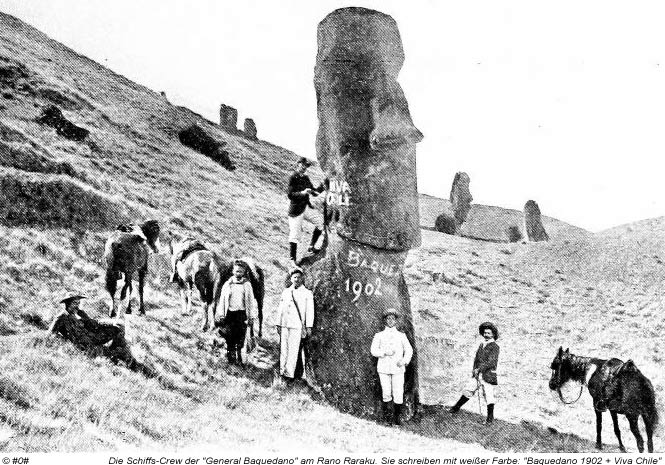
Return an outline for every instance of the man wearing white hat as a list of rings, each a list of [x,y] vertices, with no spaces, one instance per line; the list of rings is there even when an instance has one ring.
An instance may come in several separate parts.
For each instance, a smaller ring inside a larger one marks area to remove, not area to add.
[[[134,367],[135,362],[125,339],[124,326],[118,323],[101,323],[90,317],[79,307],[80,301],[87,296],[73,292],[69,292],[59,301],[65,305],[65,309],[56,316],[49,329],[51,333],[57,334],[84,350],[99,348],[110,343],[109,349],[113,357],[126,362],[129,368]]]
[[[413,350],[405,334],[397,329],[396,325],[399,314],[397,310],[391,308],[384,311],[385,329],[374,335],[371,346],[371,354],[378,358],[377,367],[381,386],[384,411],[384,417],[389,424],[401,425],[400,416],[403,403],[404,385],[404,376],[405,368],[410,362],[413,354]],[[389,413],[391,400],[394,404],[392,420]]]

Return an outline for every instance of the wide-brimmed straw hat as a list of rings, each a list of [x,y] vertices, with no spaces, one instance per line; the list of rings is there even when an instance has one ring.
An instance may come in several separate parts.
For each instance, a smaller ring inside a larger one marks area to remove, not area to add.
[[[69,291],[64,293],[62,297],[64,297],[58,302],[62,303],[66,303],[73,300],[78,299],[83,299],[87,298],[87,296],[79,293],[77,292]]]
[[[479,334],[482,335],[486,329],[490,329],[492,331],[495,340],[499,338],[499,333],[497,328],[493,323],[489,322],[483,322],[479,327]]]

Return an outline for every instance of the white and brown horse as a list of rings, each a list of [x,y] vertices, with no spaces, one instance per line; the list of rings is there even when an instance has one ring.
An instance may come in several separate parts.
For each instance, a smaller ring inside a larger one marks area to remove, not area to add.
[[[193,288],[196,288],[204,305],[205,316],[202,330],[207,331],[215,322],[216,312],[223,284],[232,277],[233,260],[223,261],[203,243],[190,237],[181,237],[175,236],[169,243],[172,256],[172,264],[175,275],[174,281],[179,284],[181,295],[181,302],[183,313],[191,313]],[[249,258],[240,259],[247,264],[247,273],[257,304],[259,315],[259,336],[262,336],[263,306],[265,291],[265,278],[263,269]]]
[[[219,300],[222,282],[218,257],[201,242],[189,237],[173,238],[169,243],[175,280],[180,289],[182,312],[186,314],[191,314],[193,292],[194,288],[198,289],[200,298],[204,306],[204,323],[201,331],[206,331],[214,325],[216,310]]]

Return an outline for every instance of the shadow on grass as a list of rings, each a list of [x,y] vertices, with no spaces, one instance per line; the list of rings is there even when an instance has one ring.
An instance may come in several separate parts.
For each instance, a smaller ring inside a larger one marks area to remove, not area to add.
[[[517,424],[498,419],[488,426],[483,423],[485,417],[463,410],[456,414],[451,414],[446,407],[439,405],[422,405],[419,419],[405,423],[402,428],[411,432],[431,438],[446,438],[466,443],[479,444],[487,449],[499,452],[587,452],[596,451],[594,442],[584,439],[572,434],[560,433],[553,428],[541,424],[523,420]],[[618,452],[617,448],[606,445],[604,452]]]

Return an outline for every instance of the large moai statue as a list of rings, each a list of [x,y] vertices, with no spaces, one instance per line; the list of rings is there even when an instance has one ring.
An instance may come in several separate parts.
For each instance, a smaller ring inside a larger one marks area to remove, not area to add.
[[[237,124],[238,114],[237,109],[227,105],[221,103],[219,112],[220,114],[220,126],[229,129],[237,130]]]
[[[470,178],[466,172],[457,172],[454,178],[449,198],[454,215],[455,221],[455,234],[460,234],[460,227],[466,220],[469,211],[470,211],[473,198],[470,192]]]
[[[301,263],[306,273],[306,283],[314,292],[316,316],[313,335],[309,348],[314,380],[329,401],[341,409],[358,415],[374,417],[380,413],[381,394],[375,359],[369,351],[373,335],[384,328],[383,313],[388,307],[399,311],[398,328],[405,332],[414,350],[414,356],[405,373],[405,419],[412,417],[418,403],[417,356],[408,290],[402,271],[408,250],[420,245],[419,213],[416,174],[416,145],[423,137],[411,120],[406,99],[396,79],[405,58],[396,22],[389,16],[376,11],[355,7],[336,10],[320,22],[318,29],[318,49],[314,80],[317,97],[319,125],[316,144],[318,159],[329,180],[326,202],[331,228],[326,248]]]
[[[247,117],[244,121],[244,132],[249,138],[254,139],[258,139],[257,134],[257,128],[255,123],[253,119]]]
[[[526,202],[524,209],[524,217],[526,233],[529,241],[533,242],[544,241],[548,241],[549,237],[544,228],[542,222],[541,213],[538,204],[532,200]]]

